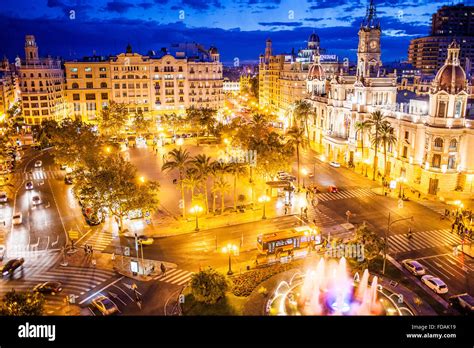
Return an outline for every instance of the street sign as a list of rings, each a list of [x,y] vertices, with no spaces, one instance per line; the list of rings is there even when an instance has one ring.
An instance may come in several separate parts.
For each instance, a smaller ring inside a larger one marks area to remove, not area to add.
[[[126,256],[130,256],[130,247],[125,247],[124,250],[124,255]]]
[[[70,230],[68,233],[69,238],[72,240],[77,240],[79,237],[79,232],[74,230]]]
[[[130,263],[130,265],[132,273],[138,273],[138,262],[133,260],[131,260]]]

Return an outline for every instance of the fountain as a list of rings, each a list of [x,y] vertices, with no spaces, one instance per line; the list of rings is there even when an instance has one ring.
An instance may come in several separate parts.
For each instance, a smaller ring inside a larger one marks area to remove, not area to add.
[[[286,315],[387,315],[402,314],[398,308],[398,304],[392,298],[393,294],[389,294],[379,285],[377,275],[369,282],[369,273],[366,268],[360,279],[358,274],[352,278],[347,269],[345,257],[338,260],[321,258],[315,268],[309,270],[304,274],[297,272],[289,282],[283,281],[278,285],[267,309],[269,314]]]

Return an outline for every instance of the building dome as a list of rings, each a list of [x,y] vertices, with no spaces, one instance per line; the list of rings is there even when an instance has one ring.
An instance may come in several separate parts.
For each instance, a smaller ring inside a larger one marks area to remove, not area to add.
[[[319,36],[315,33],[313,32],[310,36],[308,40],[308,42],[318,42],[319,44],[320,40]]]
[[[310,66],[308,73],[308,80],[313,80],[317,79],[321,80],[324,79],[324,71],[322,67],[319,63],[315,63]]]
[[[459,57],[460,45],[454,40],[448,47],[448,57],[443,67],[439,70],[437,74],[434,82],[436,87],[440,90],[446,91],[450,93],[457,93],[463,90],[467,87],[467,80],[465,70],[460,66]]]

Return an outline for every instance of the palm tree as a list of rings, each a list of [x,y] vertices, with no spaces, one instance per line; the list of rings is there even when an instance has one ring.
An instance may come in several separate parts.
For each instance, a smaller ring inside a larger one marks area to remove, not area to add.
[[[305,131],[302,129],[296,126],[295,126],[291,128],[290,129],[286,134],[288,138],[287,145],[291,146],[296,152],[297,160],[297,173],[298,189],[300,186],[300,148],[305,148],[307,144],[307,140],[304,135]]]
[[[230,190],[230,186],[226,180],[222,177],[220,177],[214,182],[213,189],[213,193],[220,192],[221,198],[221,214],[223,214],[225,206],[224,207],[224,203],[225,193],[226,193]],[[215,198],[215,193],[214,196]]]
[[[366,121],[357,121],[354,126],[356,133],[356,140],[360,133],[361,147],[362,157],[363,161],[365,159],[364,148],[364,137],[365,131],[369,130],[371,127],[371,125]]]
[[[239,163],[231,163],[228,168],[229,168],[229,173],[233,175],[233,185],[234,211],[237,211],[237,178],[247,173],[246,167],[243,164]]]
[[[191,156],[189,152],[185,149],[178,148],[180,149],[176,149],[176,148],[168,153],[168,158],[165,162],[162,167],[162,171],[174,170],[178,170],[179,174],[179,179],[181,187],[182,203],[182,210],[183,218],[186,218],[185,199],[184,184],[183,180],[185,176],[186,169],[190,164],[191,160]]]
[[[208,194],[208,190],[207,186],[209,175],[211,174],[211,170],[213,166],[212,158],[204,154],[200,154],[196,156],[192,162],[193,166],[197,169],[204,190],[206,210],[207,214],[209,210]]]
[[[195,199],[194,198],[195,190],[201,181],[201,179],[200,174],[196,168],[192,167],[186,169],[186,172],[184,177],[183,182],[184,187],[188,188],[191,193],[191,200]]]
[[[379,130],[379,137],[381,144],[382,142],[384,153],[384,179],[387,175],[387,148],[389,148],[392,146],[396,145],[397,141],[396,137],[393,133],[394,129],[391,126],[389,122],[384,122],[381,126]]]
[[[307,140],[309,144],[310,140],[310,139],[308,123],[309,116],[313,109],[311,105],[311,104],[304,100],[298,100],[294,105],[294,113],[293,111],[294,119],[299,122],[300,127],[304,128],[307,135]]]
[[[382,125],[385,121],[385,117],[380,111],[379,109],[371,114],[369,119],[365,122],[371,126],[369,127],[374,128],[374,132],[372,136],[373,141],[371,142],[374,146],[374,157],[373,180],[375,180],[377,169],[378,160],[377,156],[378,152],[378,147],[380,143],[380,136],[379,138],[380,129]]]

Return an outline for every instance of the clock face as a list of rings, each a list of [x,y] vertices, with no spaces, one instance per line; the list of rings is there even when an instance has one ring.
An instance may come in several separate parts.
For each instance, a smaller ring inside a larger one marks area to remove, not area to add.
[[[378,45],[376,41],[371,41],[370,43],[370,47],[371,49],[375,49],[379,46]]]

